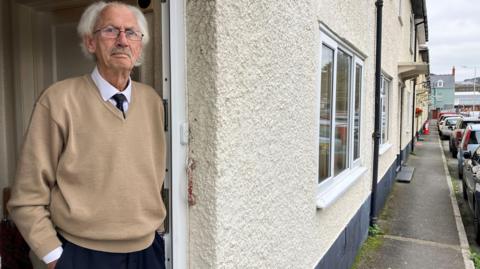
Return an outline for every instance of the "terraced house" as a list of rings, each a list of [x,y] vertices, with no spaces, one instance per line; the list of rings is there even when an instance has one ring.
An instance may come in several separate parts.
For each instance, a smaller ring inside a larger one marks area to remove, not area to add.
[[[152,40],[147,48],[144,64],[135,70],[134,79],[152,85],[165,100],[167,110],[168,168],[163,195],[169,207],[165,233],[168,268],[349,268],[362,242],[366,239],[369,225],[382,207],[397,173],[414,147],[415,135],[425,121],[428,102],[424,96],[428,89],[428,26],[425,0],[369,0],[245,1],[154,0],[150,1],[125,1],[136,5],[141,4],[149,22]],[[7,0],[0,3],[0,179],[1,187],[9,186],[13,180],[19,149],[36,97],[51,83],[68,77],[92,72],[93,64],[81,56],[75,26],[83,9],[91,0]]]
[[[431,101],[432,105],[431,108],[439,111],[444,110],[454,110],[455,100],[455,82],[454,67],[452,70],[452,74],[448,74],[438,75],[431,74],[430,79],[431,77],[431,90],[432,92],[431,97]]]

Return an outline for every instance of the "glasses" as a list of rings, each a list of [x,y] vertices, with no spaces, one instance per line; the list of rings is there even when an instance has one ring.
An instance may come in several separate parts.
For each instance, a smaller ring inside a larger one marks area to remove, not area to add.
[[[122,31],[123,33],[124,31],[126,39],[133,41],[138,41],[142,40],[143,36],[145,35],[141,33],[142,32],[131,30],[133,29],[127,29],[123,30],[123,31],[118,28],[112,26],[108,26],[94,31],[93,33],[95,34],[99,32],[100,32],[101,36],[107,38],[117,39]]]

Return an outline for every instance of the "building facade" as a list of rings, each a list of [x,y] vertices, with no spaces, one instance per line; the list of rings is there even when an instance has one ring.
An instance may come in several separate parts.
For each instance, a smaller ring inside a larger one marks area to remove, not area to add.
[[[454,103],[457,110],[464,112],[478,111],[480,108],[480,94],[478,86],[479,86],[480,78],[474,79],[467,79],[461,82],[455,82],[455,99]]]
[[[430,79],[431,77],[431,108],[433,109],[444,110],[453,109],[455,104],[455,78],[454,74],[440,75],[431,74]]]
[[[396,174],[412,149],[416,134],[426,120],[427,101],[428,50],[423,46],[428,39],[425,0],[399,1],[310,0],[297,2],[273,1],[153,1],[144,11],[151,27],[152,43],[147,47],[145,64],[134,72],[134,78],[153,86],[168,104],[169,167],[164,194],[169,206],[165,237],[168,268],[349,268],[368,231],[373,200],[374,216],[381,209],[389,193]],[[69,76],[90,72],[92,64],[80,56],[74,29],[82,10],[90,1],[65,1],[12,0],[1,2],[0,83],[0,184],[7,186],[12,183],[18,149],[36,97],[49,84]],[[383,11],[382,31],[377,34],[377,7]],[[374,131],[379,139],[379,151],[374,153]],[[381,55],[380,73],[376,73],[376,55]],[[374,178],[374,161],[378,161],[378,178]],[[377,52],[376,41],[381,38],[381,54]],[[375,95],[379,98],[378,114],[375,113]],[[372,184],[378,184],[377,192],[372,194]],[[375,120],[379,120],[379,130],[375,130]]]

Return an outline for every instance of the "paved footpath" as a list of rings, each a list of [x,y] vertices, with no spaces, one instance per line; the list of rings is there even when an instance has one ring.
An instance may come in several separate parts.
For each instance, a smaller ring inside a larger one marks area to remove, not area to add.
[[[411,183],[395,183],[389,198],[378,221],[379,225],[384,233],[382,245],[374,252],[364,256],[357,266],[358,269],[461,269],[474,269],[473,264],[469,259],[468,245],[457,204],[455,199],[437,131],[435,126],[431,126],[431,134],[423,136],[424,141],[419,141],[415,147],[415,153],[410,155],[407,165],[415,167]]]

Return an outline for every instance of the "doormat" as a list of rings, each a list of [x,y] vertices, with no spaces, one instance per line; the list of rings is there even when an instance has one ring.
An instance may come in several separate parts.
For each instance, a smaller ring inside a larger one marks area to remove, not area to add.
[[[411,166],[403,166],[400,171],[397,175],[396,177],[396,181],[404,183],[410,183],[413,177],[414,170],[415,168]]]

